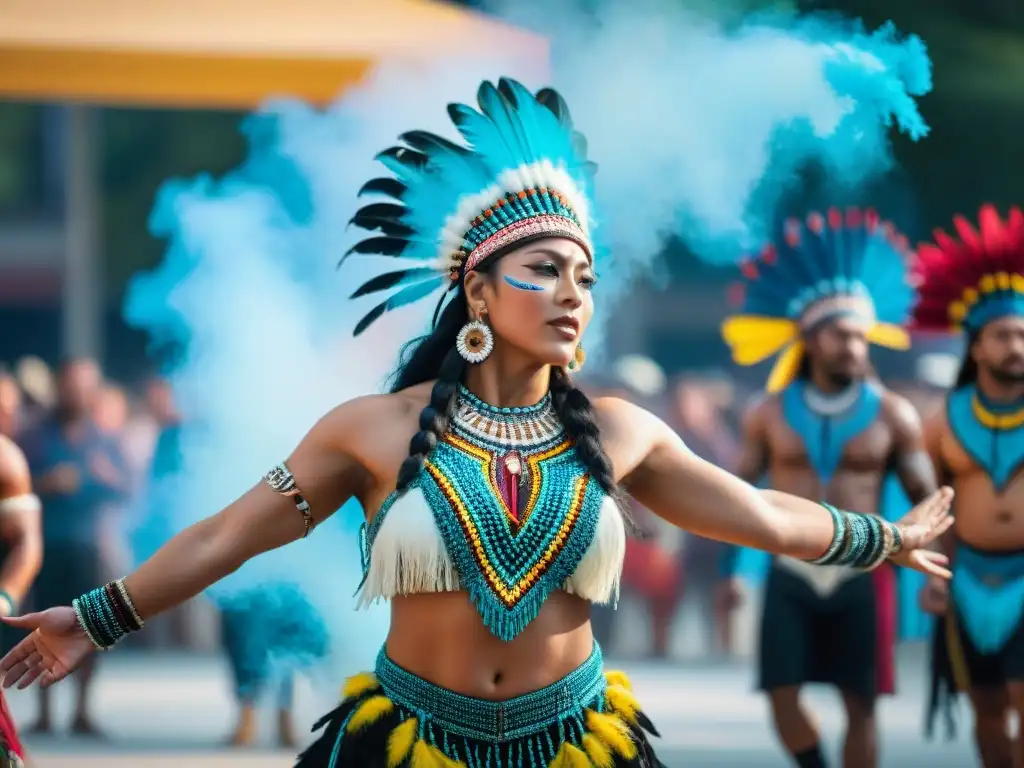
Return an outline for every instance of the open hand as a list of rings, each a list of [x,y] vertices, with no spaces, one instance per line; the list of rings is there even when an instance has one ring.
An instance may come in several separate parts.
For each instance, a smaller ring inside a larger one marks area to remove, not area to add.
[[[954,519],[950,514],[954,493],[950,487],[943,487],[917,505],[903,518],[897,523],[902,541],[902,550],[891,558],[892,562],[902,566],[912,568],[933,576],[950,579],[949,560],[947,556],[928,548],[932,543],[946,532],[953,525]]]
[[[6,625],[31,630],[31,634],[21,641],[0,660],[0,675],[5,689],[17,684],[19,689],[25,689],[38,679],[41,688],[47,688],[68,675],[96,648],[79,624],[75,612],[71,607],[62,606],[22,616],[1,618]]]

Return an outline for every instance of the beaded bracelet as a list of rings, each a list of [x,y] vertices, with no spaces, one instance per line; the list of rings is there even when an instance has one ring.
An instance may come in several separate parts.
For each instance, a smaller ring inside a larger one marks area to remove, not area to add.
[[[16,614],[17,610],[17,602],[10,593],[5,590],[0,590],[0,601],[1,601],[7,604],[8,612],[4,615],[12,616]]]
[[[822,502],[822,506],[828,510],[833,520],[834,532],[832,541],[822,556],[809,562],[818,565],[839,565],[868,570],[876,568],[902,549],[902,539],[898,526],[875,515],[868,515],[840,510],[829,504]]]
[[[144,626],[144,622],[139,615],[124,585],[123,580],[118,580],[95,589],[72,601],[72,606],[79,624],[94,645],[99,650],[109,650],[129,633],[141,630]]]

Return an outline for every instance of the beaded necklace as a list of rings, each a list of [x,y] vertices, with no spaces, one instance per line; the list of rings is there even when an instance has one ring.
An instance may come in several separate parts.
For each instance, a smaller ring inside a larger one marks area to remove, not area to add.
[[[487,463],[488,481],[502,502],[511,532],[519,533],[536,500],[527,493],[538,470],[526,458],[541,455],[564,442],[564,429],[558,420],[549,393],[536,405],[525,407],[497,408],[485,403],[460,384],[459,401],[451,424],[451,432],[455,437],[491,454],[491,459]]]

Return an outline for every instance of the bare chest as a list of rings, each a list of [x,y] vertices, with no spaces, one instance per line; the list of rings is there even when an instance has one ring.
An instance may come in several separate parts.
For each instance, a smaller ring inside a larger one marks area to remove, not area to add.
[[[780,419],[773,427],[770,436],[770,446],[772,465],[782,469],[805,469],[827,477],[847,472],[860,473],[872,472],[883,473],[886,469],[894,444],[891,429],[881,419],[877,419],[866,428],[853,435],[846,435],[830,428],[829,420],[821,420],[813,425],[819,434],[813,434],[809,429],[800,433]]]

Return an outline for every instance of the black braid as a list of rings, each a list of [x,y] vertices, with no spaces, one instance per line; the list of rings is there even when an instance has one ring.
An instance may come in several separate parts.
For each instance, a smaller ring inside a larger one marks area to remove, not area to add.
[[[582,391],[574,386],[565,370],[554,365],[551,370],[550,390],[555,411],[569,438],[574,441],[576,453],[586,466],[590,474],[609,495],[618,496],[618,491],[610,461],[603,449],[593,407],[590,401]]]
[[[459,386],[465,372],[466,363],[457,351],[455,340],[459,330],[467,319],[465,301],[457,295],[442,314],[433,333],[413,343],[415,346],[408,360],[401,368],[392,387],[393,392],[436,378],[428,404],[419,415],[419,428],[410,441],[409,454],[400,467],[396,487],[399,492],[404,492],[419,474],[426,458],[447,430],[456,406]]]

